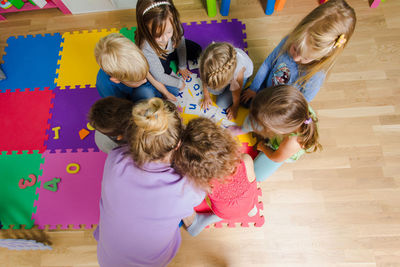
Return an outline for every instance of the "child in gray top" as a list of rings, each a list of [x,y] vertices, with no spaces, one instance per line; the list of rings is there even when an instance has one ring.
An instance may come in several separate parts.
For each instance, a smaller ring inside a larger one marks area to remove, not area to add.
[[[188,78],[191,73],[187,68],[187,60],[196,61],[201,52],[201,47],[192,41],[185,39],[183,35],[183,29],[181,25],[178,12],[171,1],[139,0],[136,9],[136,15],[138,24],[135,39],[136,44],[141,48],[150,66],[150,72],[156,80],[166,85],[182,89],[184,88],[185,84],[184,80]],[[170,62],[177,59],[179,69],[176,75],[170,67]],[[179,74],[183,77],[181,79],[177,74]]]

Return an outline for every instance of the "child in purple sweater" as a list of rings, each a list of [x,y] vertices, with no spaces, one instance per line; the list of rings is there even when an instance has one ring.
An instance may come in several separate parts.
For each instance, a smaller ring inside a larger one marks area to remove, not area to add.
[[[193,214],[193,208],[202,202],[205,196],[204,192],[194,189],[183,176],[177,174],[171,166],[171,155],[178,145],[183,127],[180,118],[173,105],[158,98],[152,98],[141,102],[134,106],[132,113],[132,119],[127,131],[128,145],[114,149],[109,153],[105,163],[100,204],[100,220],[99,225],[94,234],[98,244],[97,252],[99,264],[103,267],[126,266],[166,266],[176,254],[181,242],[179,224],[182,219]]]

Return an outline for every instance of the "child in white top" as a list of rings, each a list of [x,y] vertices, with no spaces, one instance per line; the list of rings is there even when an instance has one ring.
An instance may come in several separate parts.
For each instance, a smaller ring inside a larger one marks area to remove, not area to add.
[[[226,109],[228,119],[232,119],[236,117],[240,102],[240,97],[241,91],[247,80],[253,74],[253,63],[247,54],[242,49],[234,48],[231,44],[224,42],[220,42],[216,43],[213,43],[208,46],[200,58],[200,74],[203,84],[204,92],[203,107],[206,108],[211,104],[211,100],[209,92],[217,96],[217,105],[223,109]]]

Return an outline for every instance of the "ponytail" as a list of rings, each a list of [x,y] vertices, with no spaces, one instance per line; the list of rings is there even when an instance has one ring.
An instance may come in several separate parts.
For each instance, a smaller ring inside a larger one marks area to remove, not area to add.
[[[313,111],[311,110],[311,112],[308,112],[307,119],[302,123],[298,132],[299,136],[298,135],[298,140],[300,144],[305,151],[309,153],[317,151],[318,149],[322,150],[322,147],[318,140],[319,138],[318,128],[317,123],[318,123],[318,119]],[[309,106],[309,111],[311,108]]]
[[[130,153],[137,165],[141,166],[145,163],[163,159],[178,145],[183,128],[181,120],[174,105],[168,101],[164,101],[159,98],[153,98],[141,101],[132,108],[132,117],[127,135],[130,148]]]

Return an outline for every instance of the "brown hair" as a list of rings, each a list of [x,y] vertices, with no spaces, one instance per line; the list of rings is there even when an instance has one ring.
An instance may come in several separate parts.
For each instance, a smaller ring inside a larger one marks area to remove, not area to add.
[[[110,97],[103,98],[97,101],[92,105],[90,110],[88,114],[88,118],[91,125],[97,130],[108,136],[116,136],[123,135],[130,121],[133,104],[133,102],[125,99],[119,98],[112,96],[108,96]]]
[[[175,106],[168,101],[157,98],[150,98],[152,99],[143,100],[137,103],[131,111],[131,121],[127,131],[128,141],[132,158],[139,167],[146,163],[159,160],[163,160],[172,151],[176,148],[179,142],[183,128],[182,123]]]
[[[172,0],[165,0],[170,3],[170,5],[166,4],[161,5],[151,8],[143,15],[144,11],[153,4],[161,1],[153,0],[138,0],[136,8],[137,29],[135,33],[135,43],[140,47],[142,46],[145,40],[148,41],[153,50],[157,53],[158,56],[163,58],[166,51],[159,46],[155,40],[157,38],[161,36],[164,32],[167,19],[169,19],[173,28],[173,34],[172,38],[173,46],[177,47],[184,34],[180,19],[179,13],[175,7]]]
[[[201,55],[200,58],[199,69],[200,67],[200,76],[203,83],[208,87],[215,89],[224,89],[220,87],[226,86],[233,77],[237,65],[236,52],[235,48],[231,44],[224,42],[219,42],[217,43],[213,43],[208,46]]]
[[[308,152],[313,152],[322,147],[318,141],[318,129],[317,124],[318,120],[316,116],[311,113],[307,101],[299,90],[292,86],[286,85],[281,85],[264,89],[259,92],[252,102],[250,109],[250,121],[255,123],[261,127],[256,131],[265,137],[271,138],[277,135],[288,135],[292,133],[297,133],[299,144]]]
[[[311,77],[316,73],[322,70],[328,73],[333,66],[338,57],[346,46],[354,31],[356,23],[356,15],[354,9],[343,0],[330,0],[320,5],[308,14],[295,28],[288,36],[288,38],[283,46],[280,54],[288,52],[293,44],[296,45],[299,55],[306,54],[309,52],[314,54],[316,60],[307,64],[299,66],[300,75],[296,83],[300,86],[304,86]],[[346,39],[345,43],[339,46],[335,44],[339,41],[341,34]]]
[[[236,141],[229,131],[220,127],[207,118],[200,117],[194,119],[189,122],[182,136],[180,147],[174,152],[174,166],[175,170],[184,175],[195,184],[201,188],[206,190],[210,189],[210,182],[213,178],[222,179],[234,173],[240,161],[240,147],[238,141]]]
[[[110,76],[115,78],[123,82],[137,82],[145,79],[147,74],[149,71],[149,66],[147,61],[141,50],[130,40],[124,36],[118,33],[112,33],[100,39],[96,45],[95,50],[95,58],[101,69]]]

